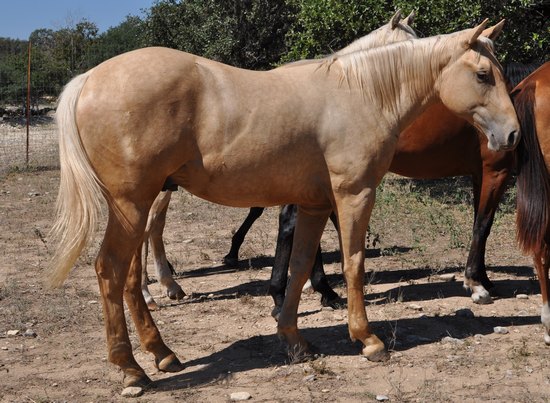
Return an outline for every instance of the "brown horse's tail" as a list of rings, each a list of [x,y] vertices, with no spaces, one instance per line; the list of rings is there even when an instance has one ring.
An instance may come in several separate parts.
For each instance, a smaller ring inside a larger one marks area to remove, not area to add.
[[[59,133],[60,173],[60,184],[56,207],[56,220],[51,231],[50,235],[58,244],[49,266],[50,270],[48,284],[55,287],[60,286],[67,277],[76,260],[85,246],[89,243],[96,229],[101,211],[102,186],[89,161],[80,137],[75,120],[76,105],[82,89],[89,75],[89,72],[76,77],[68,83],[61,95],[56,113],[56,120]]]
[[[537,136],[534,113],[535,99],[535,89],[534,84],[528,84],[517,92],[512,94],[513,100],[521,127],[521,139],[517,148],[518,175],[517,180],[517,198],[516,235],[519,246],[525,254],[532,254],[542,247],[549,222],[550,179]]]

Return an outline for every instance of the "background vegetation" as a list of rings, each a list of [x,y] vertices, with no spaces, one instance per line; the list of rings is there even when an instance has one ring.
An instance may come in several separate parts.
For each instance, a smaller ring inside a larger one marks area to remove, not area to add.
[[[406,13],[416,10],[415,26],[422,37],[471,27],[487,16],[493,24],[506,17],[507,25],[503,36],[499,41],[498,53],[503,62],[540,63],[548,59],[548,48],[550,41],[550,2],[546,0],[495,0],[490,2],[478,0],[417,0],[413,1],[349,0],[250,0],[236,1],[214,0],[158,0],[140,16],[129,16],[117,26],[100,34],[94,21],[83,20],[59,30],[36,29],[28,39],[32,44],[32,99],[57,95],[64,84],[72,77],[115,55],[145,46],[166,46],[190,52],[237,66],[252,69],[267,69],[284,62],[305,58],[312,58],[332,52],[385,23],[397,8]],[[0,104],[23,104],[26,91],[26,69],[28,58],[28,41],[0,37]]]

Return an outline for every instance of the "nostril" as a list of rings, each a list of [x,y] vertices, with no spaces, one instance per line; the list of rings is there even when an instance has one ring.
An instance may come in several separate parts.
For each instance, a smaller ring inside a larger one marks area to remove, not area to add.
[[[510,132],[508,138],[508,146],[513,146],[515,144],[517,136],[517,130],[513,130],[515,131]]]

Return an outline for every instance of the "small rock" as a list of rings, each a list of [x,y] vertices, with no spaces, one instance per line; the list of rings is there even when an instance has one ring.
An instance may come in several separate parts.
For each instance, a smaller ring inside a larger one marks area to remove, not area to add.
[[[26,329],[26,330],[23,334],[24,337],[37,337],[37,333],[31,329]]]
[[[530,297],[526,294],[516,294],[516,299],[527,299]]]
[[[3,346],[2,345],[1,350],[7,351],[8,349],[8,347],[7,346]]]
[[[127,387],[122,391],[121,395],[124,397],[138,397],[142,395],[144,391],[142,387],[134,386],[129,386],[131,387]]]
[[[463,309],[459,309],[455,312],[456,316],[466,318],[474,318],[475,315],[474,314],[471,309],[467,308],[461,308]]]
[[[530,374],[533,373],[534,369],[533,371],[533,368],[529,367],[525,367],[526,372]]]
[[[322,389],[321,392],[323,393],[327,393],[331,390],[327,389]]]
[[[449,336],[445,336],[447,337],[442,338],[441,342],[447,344],[454,344],[459,345],[464,344],[464,341],[460,339],[451,337]]]
[[[207,298],[212,299],[213,299],[215,295],[212,293],[211,293],[207,295]]]
[[[231,393],[230,398],[231,401],[242,401],[247,400],[251,398],[251,394],[247,392],[233,392],[235,393]]]
[[[33,197],[40,196],[40,193],[35,191],[31,191],[33,192],[29,192],[28,195],[28,196]]]
[[[379,401],[385,401],[389,400],[389,397],[386,395],[376,395],[376,400]]]
[[[316,378],[317,377],[313,374],[309,375],[308,375],[303,378],[304,381],[306,382],[310,382],[315,380]]]
[[[494,333],[501,334],[508,334],[509,332],[509,331],[506,327],[498,326],[497,326],[493,328],[494,332]]]
[[[321,311],[334,311],[334,308],[333,308],[329,306],[325,306],[321,308]]]
[[[91,305],[98,304],[98,301],[96,300],[91,300],[87,302],[89,303],[87,304]]]
[[[446,282],[450,282],[455,281],[455,274],[451,273],[447,273],[449,274],[443,274],[439,275],[439,279]]]
[[[422,311],[423,309],[423,307],[417,304],[409,304],[408,307],[410,309],[418,311]]]
[[[16,336],[21,332],[18,330],[9,330],[5,333],[7,333],[7,336]]]

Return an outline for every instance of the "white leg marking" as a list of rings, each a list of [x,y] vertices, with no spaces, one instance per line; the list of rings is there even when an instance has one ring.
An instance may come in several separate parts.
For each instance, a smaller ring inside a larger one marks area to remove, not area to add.
[[[543,306],[542,304],[541,315],[541,321],[545,328],[544,340],[546,345],[550,345],[550,305],[548,304],[544,304]]]

